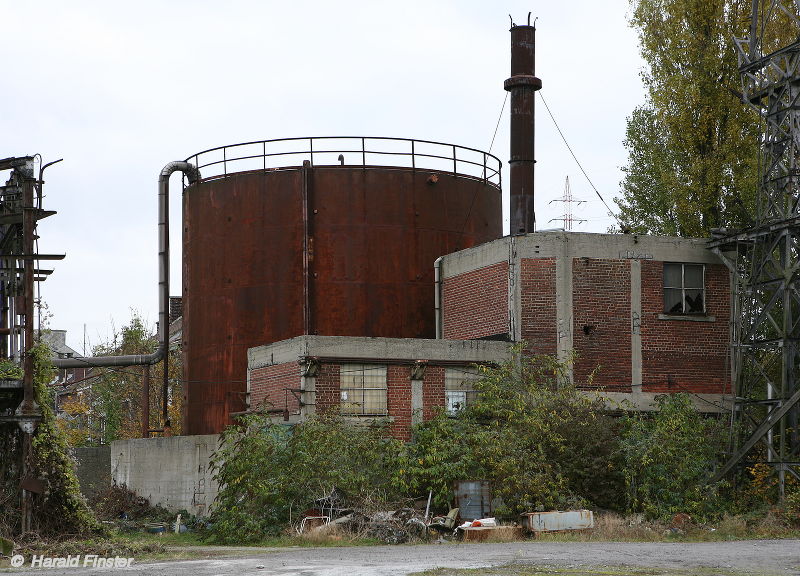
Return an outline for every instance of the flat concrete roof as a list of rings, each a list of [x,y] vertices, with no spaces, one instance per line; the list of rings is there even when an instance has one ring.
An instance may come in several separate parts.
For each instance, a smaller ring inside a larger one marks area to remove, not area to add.
[[[505,237],[447,255],[442,258],[442,273],[445,278],[476,270],[512,258],[584,258],[650,260],[715,264],[722,264],[721,260],[707,248],[708,239],[622,234],[605,234],[558,231],[548,231]]]
[[[512,357],[509,350],[510,344],[506,342],[474,340],[413,339],[306,335],[266,345],[248,349],[248,369],[252,369],[290,362],[296,362],[303,357],[338,357],[350,359],[381,360],[409,360],[459,362],[469,363],[476,362],[499,362]]]

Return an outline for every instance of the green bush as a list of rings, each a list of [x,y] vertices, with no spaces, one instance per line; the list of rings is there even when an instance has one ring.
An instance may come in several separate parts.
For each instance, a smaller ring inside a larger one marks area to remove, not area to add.
[[[703,418],[694,407],[687,393],[661,395],[657,397],[658,411],[651,415],[639,413],[626,419],[621,441],[621,448],[625,463],[624,469],[629,511],[645,512],[648,517],[666,519],[677,513],[686,513],[702,518],[721,510],[716,488],[707,484],[717,462],[717,455],[726,429],[716,420]]]
[[[337,417],[317,416],[291,428],[271,423],[267,416],[251,415],[244,418],[239,426],[230,427],[223,435],[220,448],[212,459],[212,468],[220,490],[212,511],[210,534],[214,540],[224,543],[257,542],[267,536],[279,533],[305,510],[314,507],[314,500],[330,495],[334,490],[352,505],[360,500],[373,499],[384,502],[392,496],[390,481],[401,443],[388,437],[387,432],[380,426],[351,425]]]
[[[406,448],[404,464],[395,483],[416,495],[433,489],[436,503],[441,505],[451,500],[453,483],[460,480],[486,480],[491,483],[494,496],[502,498],[505,514],[512,515],[538,509],[555,509],[591,503],[603,507],[617,507],[623,486],[616,440],[618,426],[608,414],[600,398],[581,392],[564,377],[566,366],[549,356],[522,357],[518,349],[513,359],[496,367],[483,367],[483,379],[475,384],[478,394],[474,402],[454,417],[443,412],[415,429],[414,442]]]

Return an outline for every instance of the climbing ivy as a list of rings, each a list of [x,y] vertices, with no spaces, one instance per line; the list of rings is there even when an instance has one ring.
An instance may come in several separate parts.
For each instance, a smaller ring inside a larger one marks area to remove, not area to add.
[[[31,349],[34,361],[34,399],[41,413],[41,419],[31,439],[31,447],[28,463],[28,476],[41,480],[43,493],[31,497],[32,529],[42,536],[84,535],[99,530],[100,526],[80,493],[73,460],[69,455],[66,440],[56,422],[56,418],[52,408],[53,396],[48,384],[54,379],[55,369],[50,359],[51,353],[46,343],[40,340]],[[5,498],[3,510],[4,521],[0,525],[0,530],[10,537],[21,528],[19,488],[21,470],[17,464],[12,467],[4,467],[3,484],[0,494]],[[20,462],[23,449],[24,435],[6,425],[3,436],[8,462]]]

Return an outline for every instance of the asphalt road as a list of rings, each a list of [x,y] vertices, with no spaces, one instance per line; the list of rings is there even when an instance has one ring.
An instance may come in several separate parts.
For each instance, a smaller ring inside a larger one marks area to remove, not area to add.
[[[427,545],[323,548],[243,548],[225,550],[236,557],[153,563],[133,563],[130,568],[108,570],[99,568],[30,569],[30,558],[25,559],[24,567],[8,570],[15,575],[75,576],[102,573],[165,576],[211,576],[224,575],[247,576],[350,576],[398,576],[437,567],[474,568],[497,566],[514,562],[539,565],[589,568],[618,567],[652,568],[688,572],[712,569],[727,574],[788,575],[800,576],[800,540],[771,540],[704,543],[596,543],[523,542],[496,544],[465,544],[451,543]]]

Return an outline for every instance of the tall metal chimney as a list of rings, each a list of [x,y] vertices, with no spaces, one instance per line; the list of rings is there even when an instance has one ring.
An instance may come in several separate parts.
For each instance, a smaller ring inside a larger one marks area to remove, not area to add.
[[[504,81],[504,88],[511,93],[510,138],[510,231],[511,235],[528,233],[535,231],[534,193],[534,176],[535,92],[543,87],[541,80],[535,76],[535,26],[530,26],[530,12],[527,25],[516,25],[511,22],[511,77]]]

